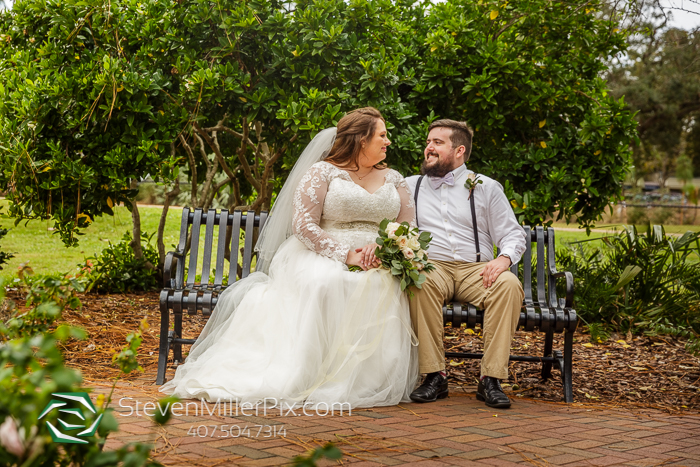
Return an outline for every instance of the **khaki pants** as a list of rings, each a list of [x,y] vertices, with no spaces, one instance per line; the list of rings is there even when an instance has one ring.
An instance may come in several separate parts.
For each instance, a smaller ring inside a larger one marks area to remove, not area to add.
[[[473,263],[438,261],[431,261],[435,266],[435,270],[426,274],[427,278],[421,289],[413,289],[414,295],[410,300],[410,309],[413,328],[418,338],[419,364],[421,374],[445,370],[443,337],[444,329],[443,324],[442,305],[449,300],[468,302],[486,311],[483,325],[484,355],[481,364],[481,376],[489,376],[500,379],[508,379],[508,364],[511,342],[517,327],[524,295],[523,289],[517,277],[508,270],[501,274],[488,290],[483,285],[483,278],[479,275],[487,263]]]

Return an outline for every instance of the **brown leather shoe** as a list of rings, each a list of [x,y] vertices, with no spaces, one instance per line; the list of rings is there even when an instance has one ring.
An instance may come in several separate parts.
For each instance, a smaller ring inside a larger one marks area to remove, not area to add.
[[[448,397],[448,382],[446,377],[437,372],[428,374],[422,384],[409,395],[410,399],[415,402],[431,402]]]

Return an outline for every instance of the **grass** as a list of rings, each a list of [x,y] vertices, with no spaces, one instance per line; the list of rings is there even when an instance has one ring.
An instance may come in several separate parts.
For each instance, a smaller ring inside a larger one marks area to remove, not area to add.
[[[68,248],[64,246],[58,235],[54,234],[51,221],[31,221],[14,226],[14,219],[8,218],[0,220],[0,225],[11,230],[0,244],[2,250],[14,253],[15,257],[0,272],[0,276],[6,283],[14,279],[16,270],[21,263],[28,262],[37,274],[74,273],[77,269],[77,265],[85,259],[98,253],[110,242],[115,243],[120,241],[126,231],[131,231],[132,225],[131,214],[124,206],[115,208],[115,216],[96,218],[80,238],[78,247]],[[587,236],[585,230],[568,231],[564,229],[576,229],[577,225],[555,224],[557,245],[564,245],[571,242],[604,236],[606,230],[610,231],[615,230],[619,231],[624,227],[620,224],[602,226]],[[169,210],[166,226],[164,242],[168,251],[172,250],[178,241],[181,209],[175,208]],[[149,233],[156,232],[162,208],[140,206],[139,211],[141,216],[142,230]],[[678,226],[670,225],[664,227],[668,233],[683,233],[688,230],[699,231],[700,226]],[[7,201],[1,200],[0,205],[6,207]],[[644,227],[638,226],[639,231],[645,231]],[[153,241],[155,245],[155,235]]]
[[[15,255],[0,271],[0,277],[6,283],[14,279],[17,268],[21,263],[28,262],[36,274],[75,273],[78,265],[86,258],[99,253],[109,242],[116,243],[120,241],[124,234],[132,229],[131,213],[122,205],[115,209],[115,217],[98,217],[83,233],[79,238],[79,247],[65,247],[59,236],[52,231],[53,222],[35,220],[14,225],[14,218],[5,218],[0,221],[0,226],[11,229],[0,244],[0,248]],[[166,251],[170,251],[178,241],[181,209],[169,209],[164,240]],[[158,207],[139,207],[143,232],[156,233],[162,209]],[[156,238],[154,234],[153,241],[154,246]],[[6,206],[4,199],[1,204]]]
[[[692,231],[695,232],[700,231],[700,225],[664,225],[665,233],[682,234],[688,231]],[[596,227],[595,231],[599,232],[610,231],[622,231],[624,227],[624,224],[600,224]],[[578,224],[554,223],[553,226],[556,229],[568,228],[569,229],[578,229]],[[646,224],[636,226],[638,231],[646,231]],[[585,239],[585,230],[580,230],[584,235]]]

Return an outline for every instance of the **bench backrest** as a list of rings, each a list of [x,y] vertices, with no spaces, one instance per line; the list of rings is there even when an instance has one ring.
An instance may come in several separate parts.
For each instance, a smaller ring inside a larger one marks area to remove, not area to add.
[[[537,226],[533,229],[528,226],[523,227],[530,241],[526,243],[527,247],[520,262],[522,273],[522,281],[525,295],[524,302],[526,306],[544,307],[548,306],[559,307],[556,291],[556,281],[552,275],[556,273],[555,258],[555,244],[554,229],[550,227],[545,230],[542,226]],[[517,265],[511,269],[517,276]],[[535,270],[534,277],[532,270],[534,266]],[[535,256],[533,258],[533,247]]]
[[[269,214],[263,211],[258,215],[253,212],[234,211],[230,213],[226,210],[217,211],[212,209],[205,212],[201,209],[184,208],[182,214],[179,243],[176,251],[184,252],[187,245],[187,237],[191,235],[189,254],[186,261],[178,261],[175,288],[203,286],[210,288],[221,288],[224,277],[225,260],[229,260],[228,271],[228,286],[240,278],[244,278],[250,274],[254,253],[253,249],[254,229],[263,227]],[[240,277],[238,272],[240,249],[240,234],[243,230],[244,242]],[[212,255],[216,251],[214,270],[214,277],[211,281]],[[227,246],[227,231],[231,227],[231,235]],[[217,233],[216,250],[213,249],[215,233]],[[225,254],[229,245],[229,257]],[[201,277],[200,281],[196,281],[197,275]]]
[[[183,208],[178,251],[185,251],[188,235],[192,234],[188,261],[178,261],[175,288],[202,286],[217,289],[223,287],[225,260],[229,260],[228,273],[228,285],[234,283],[237,279],[246,277],[250,274],[254,253],[254,230],[264,226],[268,213],[264,211],[259,214],[237,211],[229,213],[226,209],[221,211]],[[555,278],[551,275],[556,273],[554,228],[533,227],[525,226],[525,232],[530,241],[526,243],[526,250],[519,264],[512,267],[510,271],[521,277],[525,294],[524,302],[526,306],[559,306],[556,291]],[[244,235],[240,277],[238,275],[240,249],[240,234]],[[229,244],[230,258],[225,256],[227,244],[227,228],[232,228]],[[212,254],[216,250],[213,281],[209,281],[212,267]],[[215,250],[213,249],[215,231],[219,231]],[[196,281],[197,274],[201,277],[200,281]]]

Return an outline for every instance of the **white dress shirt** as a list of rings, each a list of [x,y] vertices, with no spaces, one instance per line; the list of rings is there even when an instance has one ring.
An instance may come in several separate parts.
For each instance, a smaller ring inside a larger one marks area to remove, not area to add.
[[[455,179],[454,187],[443,183],[438,189],[433,189],[428,176],[423,178],[418,197],[417,218],[420,231],[431,232],[432,238],[428,251],[428,258],[432,260],[466,262],[477,262],[469,195],[469,191],[464,185],[470,172],[464,164],[452,171]],[[493,246],[500,248],[500,254],[509,256],[514,265],[519,261],[526,248],[526,235],[524,230],[518,223],[508,200],[500,183],[484,175],[477,175],[483,183],[477,185],[473,193],[474,197],[481,257],[482,262],[494,259]],[[419,176],[410,176],[406,179],[413,196]]]

